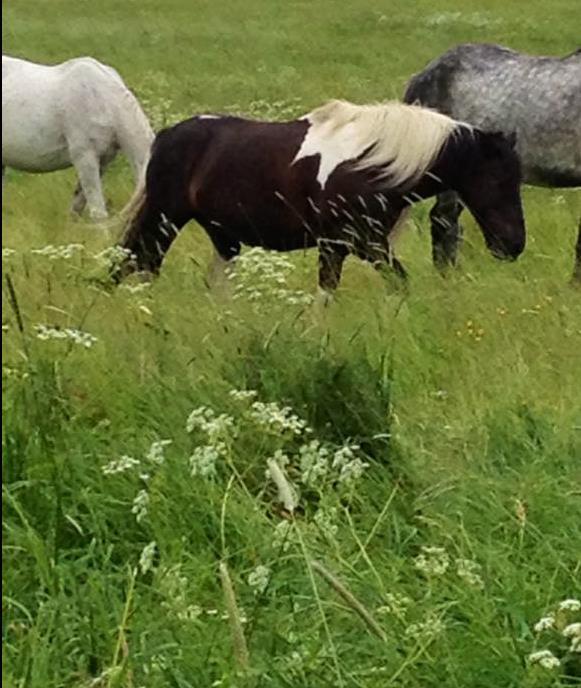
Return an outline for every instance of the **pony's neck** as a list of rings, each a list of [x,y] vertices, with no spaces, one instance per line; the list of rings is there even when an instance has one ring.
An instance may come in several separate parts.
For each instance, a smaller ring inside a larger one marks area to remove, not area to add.
[[[423,176],[419,182],[415,192],[423,198],[428,198],[444,191],[449,190],[458,191],[462,188],[466,173],[472,165],[478,150],[478,130],[465,127],[459,127],[449,137],[435,162]]]

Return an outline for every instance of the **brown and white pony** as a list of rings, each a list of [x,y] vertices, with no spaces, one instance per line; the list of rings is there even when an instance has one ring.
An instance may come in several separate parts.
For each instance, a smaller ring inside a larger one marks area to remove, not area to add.
[[[513,141],[497,133],[487,133],[428,109],[395,102],[361,106],[343,101],[331,101],[297,120],[279,123],[254,121],[236,117],[204,115],[191,118],[157,134],[146,174],[146,185],[136,201],[121,244],[133,257],[112,272],[115,281],[134,270],[157,272],[178,231],[192,218],[205,229],[215,248],[218,261],[227,262],[238,256],[242,244],[280,251],[319,247],[319,286],[329,294],[338,285],[344,258],[351,253],[376,265],[392,264],[397,272],[406,275],[390,249],[390,234],[402,214],[412,203],[453,188],[478,220],[489,248],[496,257],[514,259],[524,250],[525,232],[520,193],[521,173]]]

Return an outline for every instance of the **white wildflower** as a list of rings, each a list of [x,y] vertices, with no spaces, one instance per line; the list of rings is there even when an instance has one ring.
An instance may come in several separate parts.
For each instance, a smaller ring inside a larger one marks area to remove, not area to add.
[[[337,509],[334,507],[325,509],[321,508],[317,510],[314,516],[314,521],[323,534],[329,539],[333,539],[339,529],[336,523],[337,519]]]
[[[577,635],[572,638],[571,645],[569,649],[570,652],[575,653],[581,653],[581,635]]]
[[[276,434],[288,433],[298,436],[309,430],[306,422],[295,414],[289,406],[281,407],[275,402],[267,403],[256,401],[252,404],[250,415],[256,422],[266,430]]]
[[[340,483],[350,485],[352,484],[361,478],[364,472],[369,466],[369,464],[364,462],[358,458],[356,458],[342,466],[338,479]]]
[[[7,259],[15,255],[17,251],[13,249],[8,247],[3,247],[2,250],[2,257],[3,259]]]
[[[433,616],[429,616],[426,621],[412,624],[406,629],[406,635],[422,641],[428,641],[443,633],[446,627],[442,620]]]
[[[102,467],[102,472],[106,475],[112,475],[126,472],[140,465],[140,461],[126,455],[122,455],[119,459],[113,460],[106,465]]]
[[[42,324],[35,325],[36,337],[41,340],[69,340],[86,348],[90,348],[98,341],[96,337],[88,333],[77,329],[67,328],[56,328],[47,326]]]
[[[456,559],[456,574],[469,585],[478,588],[484,587],[484,583],[480,574],[481,570],[481,566],[475,561],[467,559]]]
[[[217,472],[216,463],[225,452],[226,448],[222,443],[215,445],[205,445],[196,447],[189,460],[190,470],[192,477],[199,476],[203,478],[210,478],[215,476]]]
[[[130,250],[119,246],[113,245],[94,255],[97,260],[108,265],[113,264],[122,263],[129,259],[135,259],[136,257]]]
[[[256,397],[258,393],[254,390],[238,390],[234,389],[229,392],[229,396],[233,398],[236,401],[244,402],[251,401]]]
[[[312,296],[300,290],[292,290],[286,287],[287,278],[294,269],[294,266],[287,257],[275,252],[268,252],[259,247],[255,247],[237,257],[233,262],[233,266],[228,272],[228,279],[236,281],[233,299],[245,298],[253,303],[265,298],[276,299],[290,305],[309,305],[313,300]]]
[[[532,653],[528,656],[528,660],[531,665],[538,664],[543,668],[548,669],[554,669],[560,666],[560,661],[551,651],[547,650],[543,650]]]
[[[380,614],[392,614],[400,617],[404,616],[412,602],[410,598],[404,595],[397,593],[394,594],[390,593],[385,593],[385,604],[379,607],[376,611]]]
[[[61,259],[71,259],[75,254],[84,250],[84,246],[80,244],[72,244],[56,246],[50,244],[40,249],[32,249],[31,253],[48,257],[50,260]]]
[[[573,598],[569,598],[564,600],[560,602],[558,607],[559,611],[565,611],[576,612],[581,610],[581,602],[577,599]]]
[[[157,547],[156,543],[157,542],[153,541],[146,545],[143,549],[140,556],[139,563],[140,570],[143,575],[147,573],[148,571],[153,570],[153,562]]]
[[[360,449],[359,445],[349,445],[347,444],[335,451],[333,455],[332,467],[335,469],[341,468],[356,458],[355,453],[357,451]]]
[[[164,448],[172,444],[172,440],[166,439],[162,439],[164,440],[159,440],[152,443],[146,455],[146,460],[157,465],[161,465],[165,462]]]
[[[550,614],[541,618],[533,627],[535,632],[539,633],[546,630],[554,628],[555,624],[555,619],[554,615]]]
[[[267,460],[269,476],[276,485],[278,492],[278,500],[288,512],[293,513],[298,503],[298,497],[296,491],[289,481],[282,467],[274,457]]]
[[[248,583],[256,595],[264,593],[269,583],[271,575],[271,570],[269,567],[262,565],[257,565],[250,573],[248,577]]]
[[[569,638],[574,637],[578,638],[581,637],[581,623],[577,622],[578,623],[573,623],[566,626],[562,631],[562,636]]]
[[[443,548],[438,547],[422,546],[422,553],[415,558],[414,563],[415,567],[427,576],[441,576],[449,569],[449,556]]]
[[[132,508],[132,512],[135,516],[138,523],[140,523],[147,516],[150,499],[148,492],[145,490],[141,490],[134,499]]]
[[[206,406],[202,406],[193,410],[190,414],[187,420],[186,427],[187,432],[190,433],[197,429],[205,433],[209,440],[213,442],[219,438],[223,439],[228,436],[235,436],[234,419],[226,414],[216,415],[212,409]]]
[[[300,455],[301,481],[306,485],[313,487],[320,486],[322,481],[328,473],[329,467],[329,450],[320,444],[319,440],[313,440],[306,445],[301,446],[299,451]]]

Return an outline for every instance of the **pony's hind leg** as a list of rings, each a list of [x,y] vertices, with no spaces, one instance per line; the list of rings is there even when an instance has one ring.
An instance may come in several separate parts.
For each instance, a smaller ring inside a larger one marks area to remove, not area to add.
[[[462,207],[456,192],[448,191],[438,195],[436,203],[430,212],[432,243],[432,253],[434,265],[441,271],[451,265],[455,265],[457,257],[457,252],[461,237],[461,230],[458,219],[462,211]]]

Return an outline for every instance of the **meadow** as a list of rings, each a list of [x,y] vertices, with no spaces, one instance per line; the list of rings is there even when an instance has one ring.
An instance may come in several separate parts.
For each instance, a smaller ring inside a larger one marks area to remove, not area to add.
[[[227,291],[212,292],[205,281],[210,243],[194,224],[182,230],[159,278],[149,285],[133,279],[114,291],[99,282],[118,229],[103,230],[67,214],[75,182],[73,171],[33,176],[7,170],[3,192],[3,679],[10,688],[210,688],[552,688],[581,685],[579,642],[581,571],[581,292],[569,282],[581,202],[579,192],[524,188],[528,249],[514,265],[491,258],[472,218],[462,215],[465,234],[459,267],[442,278],[431,265],[427,203],[417,207],[397,252],[411,276],[404,292],[355,259],[349,259],[336,301],[325,310],[309,303],[316,286],[316,256],[313,251],[276,258],[251,252]],[[491,0],[217,1],[14,0],[3,6],[3,53],[49,64],[85,53],[114,66],[137,95],[156,129],[195,113],[216,110],[284,120],[335,96],[367,102],[400,96],[408,77],[445,49],[462,41],[492,41],[534,53],[565,54],[579,46],[579,1]],[[128,166],[120,159],[106,175],[105,188],[113,210],[121,209],[132,189]]]

